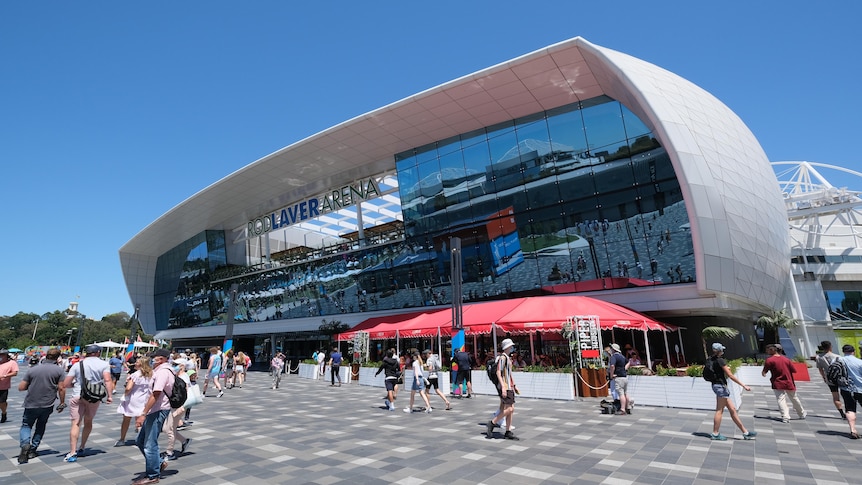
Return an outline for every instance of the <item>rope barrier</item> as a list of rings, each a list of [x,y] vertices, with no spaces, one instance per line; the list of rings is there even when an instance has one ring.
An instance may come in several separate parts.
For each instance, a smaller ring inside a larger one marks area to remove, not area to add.
[[[590,385],[587,381],[586,382],[580,374],[581,373],[575,373],[576,377],[587,387],[591,389],[596,390],[602,389],[609,386],[609,381],[598,387],[594,387]]]
[[[288,361],[287,367],[288,369],[288,373],[292,373],[298,371],[299,367],[299,361],[297,364],[296,368],[291,368],[291,367],[290,363],[293,361]]]

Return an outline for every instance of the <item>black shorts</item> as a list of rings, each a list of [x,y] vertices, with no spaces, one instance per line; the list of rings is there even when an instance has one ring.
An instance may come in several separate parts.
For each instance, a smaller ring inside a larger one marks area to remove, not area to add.
[[[841,397],[842,397],[844,402],[845,412],[857,413],[857,402],[862,404],[862,393],[852,393],[849,391],[844,390],[840,390]]]
[[[503,405],[513,405],[515,402],[515,395],[514,391],[510,389],[506,391],[505,396],[501,395],[501,401]]]
[[[385,386],[387,391],[394,391],[397,384],[397,380],[395,379],[387,379],[389,378],[385,379]]]
[[[438,377],[430,377],[427,379],[428,385],[427,383],[426,387],[428,390],[435,389],[439,389]]]
[[[115,382],[119,380],[121,375],[121,373],[117,373],[111,372],[111,376],[112,378]]]
[[[0,403],[4,403],[7,402],[8,396],[8,390],[0,390]]]
[[[830,392],[839,392],[839,387],[831,384],[827,383],[828,389],[829,387]]]
[[[458,370],[456,374],[455,384],[458,385],[465,381],[471,384],[471,373],[469,368],[465,370]]]

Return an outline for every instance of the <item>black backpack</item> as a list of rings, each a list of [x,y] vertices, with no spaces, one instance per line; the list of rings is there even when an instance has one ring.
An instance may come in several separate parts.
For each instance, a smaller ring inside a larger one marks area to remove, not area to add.
[[[714,384],[718,379],[719,374],[715,371],[715,363],[718,362],[714,359],[709,359],[704,366],[702,374],[703,379]]]
[[[499,387],[499,381],[497,375],[497,367],[498,365],[496,357],[492,357],[487,360],[486,365],[486,372],[490,381],[497,387]]]
[[[831,362],[827,368],[826,375],[828,383],[834,386],[843,387],[850,387],[850,382],[846,365],[841,357],[837,357],[833,362]]]
[[[187,399],[187,387],[185,381],[177,376],[176,375],[172,389],[172,393],[169,397],[169,402],[172,409],[177,409],[183,406]]]

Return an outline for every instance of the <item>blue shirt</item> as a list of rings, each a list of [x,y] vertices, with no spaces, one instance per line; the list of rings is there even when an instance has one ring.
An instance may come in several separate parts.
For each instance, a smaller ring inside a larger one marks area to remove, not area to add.
[[[848,377],[851,383],[852,389],[846,388],[841,388],[853,392],[862,392],[862,360],[851,354],[849,355],[844,355],[843,359],[845,363],[848,373]]]
[[[332,353],[331,354],[330,356],[332,361],[332,365],[340,365],[342,361],[342,354],[337,351]]]
[[[110,372],[116,374],[121,374],[123,367],[123,360],[115,356],[110,359],[109,362],[110,368]]]

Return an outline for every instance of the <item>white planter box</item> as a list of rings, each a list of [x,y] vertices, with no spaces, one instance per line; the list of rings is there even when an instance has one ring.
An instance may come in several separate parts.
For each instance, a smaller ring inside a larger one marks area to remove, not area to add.
[[[738,367],[735,375],[745,384],[751,386],[766,386],[771,387],[771,383],[769,377],[769,372],[766,377],[761,375],[763,366],[749,366],[743,365]]]
[[[574,400],[574,380],[571,372],[551,373],[513,371],[513,377],[520,393],[519,397],[566,400]],[[481,395],[497,395],[496,387],[489,379],[485,370],[471,370],[472,389],[474,393]]]
[[[634,399],[636,405],[644,405],[664,407],[693,409],[714,410],[716,401],[710,383],[699,377],[645,376],[628,376],[628,393],[630,398]],[[738,409],[742,407],[742,388],[731,381],[728,386],[732,400]]]
[[[361,367],[359,375],[359,384],[362,385],[385,388],[385,373],[381,372],[378,376],[373,375],[377,372],[378,368],[366,367]],[[446,394],[450,392],[449,377],[448,372],[438,372],[438,380],[439,388]],[[413,370],[406,370],[404,378],[405,384],[400,386],[400,389],[410,391],[413,377]]]
[[[313,364],[299,363],[299,374],[298,374],[300,378],[313,379],[317,379],[317,365]]]
[[[321,376],[318,371],[318,366],[314,364],[299,363],[299,377],[302,378],[310,379],[331,380],[330,366],[325,366],[323,375]],[[339,373],[342,383],[347,383],[351,382],[351,371],[349,363],[339,367]]]

